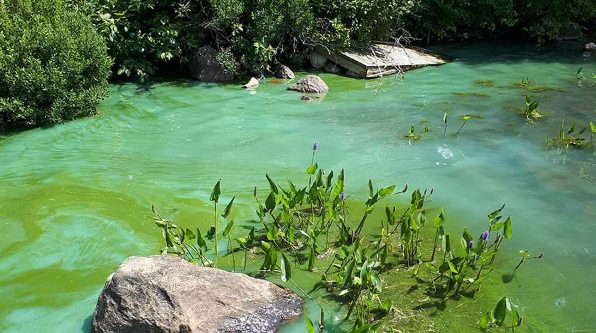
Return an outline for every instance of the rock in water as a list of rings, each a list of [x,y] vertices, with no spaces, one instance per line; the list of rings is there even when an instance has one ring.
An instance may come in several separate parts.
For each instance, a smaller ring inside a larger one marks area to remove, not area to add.
[[[216,61],[217,51],[212,47],[207,45],[200,48],[194,53],[190,62],[190,69],[192,78],[202,81],[209,82],[228,82],[233,79],[233,75],[226,73],[223,66]]]
[[[250,89],[256,89],[260,84],[258,80],[256,78],[252,77],[251,78],[244,86],[243,84],[243,88]]]
[[[319,77],[315,75],[307,75],[301,79],[297,82],[289,86],[288,85],[288,90],[291,90],[308,93],[326,93],[329,89],[326,83]]]
[[[108,278],[98,301],[92,320],[92,333],[208,333],[212,332],[225,333],[256,333],[275,332],[282,323],[301,314],[302,299],[298,296],[267,281],[253,278],[243,274],[226,272],[222,270],[197,266],[175,256],[165,255],[146,257],[130,257]]]
[[[283,79],[294,79],[295,75],[293,71],[288,67],[282,64],[279,64],[276,69],[275,74],[274,72],[275,77]]]
[[[596,51],[596,43],[592,42],[585,44],[585,49],[589,51]]]

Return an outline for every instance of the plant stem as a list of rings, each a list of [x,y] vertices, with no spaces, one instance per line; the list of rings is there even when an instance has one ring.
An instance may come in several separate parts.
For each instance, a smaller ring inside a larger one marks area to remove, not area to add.
[[[466,120],[464,120],[461,126],[457,132],[455,136],[457,137],[465,125],[466,124]]]
[[[217,202],[215,202],[214,207],[214,213],[215,233],[214,237],[215,237],[214,249],[215,253],[214,266],[217,267],[218,251],[218,227],[217,208]]]
[[[434,242],[433,251],[431,257],[430,262],[433,262],[434,260],[435,255],[437,246],[438,236],[439,232],[439,228],[437,228],[436,231]]]

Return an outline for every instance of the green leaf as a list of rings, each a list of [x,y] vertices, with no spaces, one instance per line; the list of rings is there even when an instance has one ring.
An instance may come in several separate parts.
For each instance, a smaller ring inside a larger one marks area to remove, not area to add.
[[[197,229],[197,245],[201,248],[206,249],[207,247],[205,240],[203,238],[199,229]]]
[[[265,253],[269,252],[270,248],[271,248],[271,244],[267,242],[263,241],[261,241],[261,248]]]
[[[494,219],[497,217],[504,208],[505,206],[505,204],[503,204],[500,208],[492,212],[488,215],[489,219],[493,220]]]
[[[444,241],[443,247],[445,252],[450,252],[451,250],[450,237],[448,234],[443,237],[443,243]]]
[[[274,225],[272,225],[268,230],[266,235],[268,240],[273,241],[275,241],[277,237],[277,231],[278,231],[276,226]]]
[[[284,253],[282,251],[281,271],[281,279],[284,283],[285,282],[290,279],[291,279],[291,266],[290,262]]]
[[[592,133],[596,133],[596,124],[594,122],[590,121],[589,123],[590,127]]]
[[[232,220],[230,220],[228,224],[226,226],[222,234],[225,238],[229,234],[234,224],[234,221]]]
[[[373,271],[370,275],[371,281],[376,290],[380,293],[382,292],[382,283],[378,275]]]
[[[339,196],[344,189],[344,184],[342,180],[340,179],[338,179],[334,188],[332,198],[336,199],[335,198],[339,197]]]
[[[224,218],[227,218],[229,216],[235,197],[233,197],[229,203],[226,206],[224,210],[224,212],[221,216]]]
[[[186,238],[190,240],[194,240],[196,236],[195,235],[191,230],[187,228],[185,231],[185,238]]]
[[[221,194],[220,189],[220,181],[218,181],[214,187],[210,196],[210,201],[212,201],[216,203],[218,202],[220,194]]]
[[[351,260],[343,274],[343,280],[342,285],[346,288],[350,286],[352,281],[352,276],[353,270],[355,266],[355,260]]]
[[[374,193],[373,184],[372,186],[372,182],[369,178],[368,184],[369,198],[372,198]]]
[[[311,175],[315,174],[315,173],[318,168],[318,164],[316,163],[312,165],[307,168],[306,171],[307,174]]]
[[[489,323],[489,315],[488,313],[484,313],[481,318],[479,323],[480,327],[483,331],[487,329],[488,329]]]
[[[307,313],[307,311],[304,311],[304,315],[306,323],[307,329],[307,333],[317,333],[314,328],[313,323]]]
[[[275,208],[276,204],[276,198],[274,192],[270,192],[270,193],[265,202],[266,209],[268,212],[272,212]]]
[[[331,183],[333,178],[333,171],[331,171],[328,175],[326,181],[326,188],[330,188],[331,187]]]
[[[467,228],[464,228],[464,231],[462,236],[466,243],[467,245],[472,239],[473,241],[473,237]]]
[[[382,197],[384,197],[388,195],[393,193],[395,189],[396,186],[394,185],[392,185],[387,187],[379,189],[379,195]]]
[[[504,235],[506,239],[511,239],[512,233],[512,224],[511,219],[512,218],[508,217],[504,224]]]
[[[445,220],[444,211],[445,210],[441,209],[441,213],[434,219],[433,218],[433,223],[436,227],[440,227],[444,222]]]
[[[314,247],[311,247],[310,254],[309,252],[308,268],[306,268],[310,271],[312,271],[314,269],[315,263],[315,252]]]
[[[498,326],[502,326],[505,320],[507,314],[507,310],[509,306],[509,301],[506,297],[502,297],[495,306],[492,311],[492,317],[494,318],[495,322]]]
[[[208,231],[206,235],[207,238],[211,240],[212,239],[214,238],[215,234],[215,226],[212,225]]]
[[[268,181],[272,192],[275,192],[273,193],[278,194],[278,189],[276,185],[271,179],[268,175],[267,173],[266,176],[266,177]]]

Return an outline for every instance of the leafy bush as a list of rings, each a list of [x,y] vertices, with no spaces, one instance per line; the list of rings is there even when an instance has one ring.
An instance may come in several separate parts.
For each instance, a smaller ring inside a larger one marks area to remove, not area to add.
[[[0,127],[7,128],[51,125],[59,122],[93,114],[97,103],[106,93],[111,64],[104,41],[96,32],[91,22],[83,14],[67,10],[60,0],[14,0],[0,3]]]

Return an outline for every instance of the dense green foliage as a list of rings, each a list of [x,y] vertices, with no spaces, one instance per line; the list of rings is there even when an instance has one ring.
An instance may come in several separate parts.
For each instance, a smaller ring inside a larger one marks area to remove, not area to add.
[[[450,33],[459,32],[490,32],[500,28],[510,28],[525,32],[530,37],[540,41],[557,39],[566,33],[576,34],[580,29],[579,24],[593,24],[596,17],[596,8],[592,0],[488,0],[468,1],[446,0],[421,0],[408,20],[407,27],[419,37],[431,36],[440,38]]]
[[[173,61],[184,66],[193,50],[202,45],[212,45],[219,53],[217,60],[233,74],[262,74],[278,61],[301,66],[312,46],[321,45],[332,48],[364,45],[372,40],[394,41],[409,36],[420,39],[439,39],[453,33],[466,32],[487,33],[503,28],[524,32],[528,37],[540,40],[555,39],[566,33],[578,33],[580,23],[594,24],[596,9],[589,0],[564,1],[560,0],[487,0],[473,1],[437,0],[330,0],[200,0],[134,1],[110,0],[70,0],[92,16],[99,29],[108,41],[110,52],[116,63],[118,74],[133,75],[142,79],[153,74],[160,65]]]
[[[107,54],[105,43],[88,18],[81,14],[67,10],[60,0],[13,0],[6,2],[0,2],[0,128],[39,126],[48,125],[95,113],[96,104],[106,93],[111,61]]]

